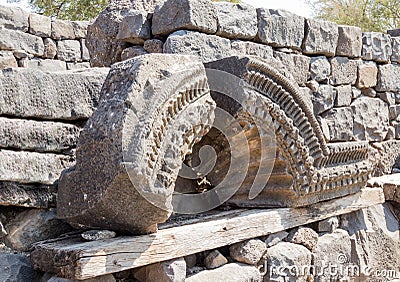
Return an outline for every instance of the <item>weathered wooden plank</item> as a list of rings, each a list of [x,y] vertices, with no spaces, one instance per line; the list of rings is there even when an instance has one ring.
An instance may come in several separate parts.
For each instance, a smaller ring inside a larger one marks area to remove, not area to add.
[[[36,244],[31,256],[34,267],[43,271],[56,273],[61,276],[80,280],[134,268],[215,248],[231,244],[248,239],[266,235],[302,225],[318,221],[334,216],[344,214],[384,202],[384,195],[381,188],[367,188],[356,194],[333,200],[319,203],[303,208],[285,208],[265,210],[242,210],[226,212],[222,215],[200,218],[201,222],[191,219],[191,224],[159,230],[156,234],[128,237],[121,237],[102,241],[88,242],[82,242],[79,238],[40,244]]]

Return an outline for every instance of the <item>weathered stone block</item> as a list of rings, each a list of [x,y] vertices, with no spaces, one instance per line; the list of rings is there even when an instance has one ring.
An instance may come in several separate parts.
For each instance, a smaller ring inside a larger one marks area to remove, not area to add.
[[[89,241],[96,241],[114,238],[116,237],[116,232],[107,230],[90,230],[82,233],[81,236],[84,240]]]
[[[260,8],[261,9],[257,9],[258,19],[258,36],[262,42],[275,47],[289,47],[297,50],[301,50],[301,46],[304,36],[304,23],[305,19],[302,17],[283,10],[276,10]]]
[[[350,106],[350,105],[352,101],[352,89],[351,85],[342,85],[344,86],[340,86],[336,87],[337,94],[335,102],[335,107],[337,107]]]
[[[33,268],[28,257],[22,254],[0,254],[0,269],[2,270],[0,273],[0,281],[36,281],[37,278],[36,273]]]
[[[365,60],[372,60],[378,62],[388,62],[392,54],[392,48],[391,37],[386,34],[375,32],[364,32],[363,35],[363,39],[362,58]]]
[[[72,228],[66,223],[56,218],[56,213],[54,209],[50,210],[38,209],[32,209],[30,210],[26,210],[20,213],[6,225],[9,234],[5,238],[6,244],[14,249],[21,251],[28,251],[33,243],[57,237],[62,234],[71,231]]]
[[[282,53],[283,52],[274,52],[274,57],[281,61],[286,68],[293,76],[295,80],[299,85],[304,86],[307,81],[309,76],[310,62],[310,58],[302,55]]]
[[[50,38],[45,38],[44,41],[44,52],[43,57],[49,59],[54,59],[57,54],[57,46],[55,41]]]
[[[20,8],[14,7],[8,7],[1,5],[0,6],[0,26],[7,28],[7,29],[18,30],[25,32],[29,31],[28,30],[29,24],[28,19],[29,15],[27,12]]]
[[[242,3],[234,4],[226,2],[216,2],[215,4],[217,12],[218,22],[218,26],[217,35],[228,38],[237,39],[253,39],[257,35],[258,29],[257,16],[257,12],[255,8],[249,5]]]
[[[121,55],[121,60],[123,61],[139,56],[147,54],[147,52],[142,47],[138,46],[135,46],[124,49],[124,50]]]
[[[189,282],[193,282],[216,281],[221,280],[222,277],[224,281],[237,282],[249,281],[254,282],[260,282],[262,281],[260,273],[257,267],[239,263],[230,263],[219,268],[212,270],[206,270],[192,276],[190,276],[184,281]]]
[[[392,52],[391,61],[394,62],[400,63],[400,37],[393,37],[392,40]]]
[[[391,92],[383,92],[379,93],[379,98],[380,98],[388,104],[389,106],[394,105],[395,105],[396,102],[395,97],[395,93]]]
[[[311,19],[307,19],[305,27],[305,37],[302,49],[305,54],[319,54],[327,56],[334,56],[337,48],[339,34],[337,25],[331,22],[317,20]]]
[[[217,30],[217,24],[218,20],[216,7],[211,1],[207,0],[168,0],[156,8],[154,12],[152,24],[152,33],[155,35],[167,35],[178,30],[186,29],[199,31],[201,32],[214,34]]]
[[[29,33],[42,37],[50,37],[51,35],[51,19],[48,17],[41,15],[33,13],[32,12],[29,16]]]
[[[81,45],[79,41],[75,40],[61,40],[63,41],[58,41],[58,46],[57,57],[59,60],[68,61],[81,61]]]
[[[53,20],[51,24],[51,35],[52,39],[57,40],[71,40],[75,39],[75,35],[74,28],[71,22],[62,20]]]
[[[361,91],[363,96],[374,98],[378,96],[377,95],[376,91],[372,88],[368,88],[366,89],[362,89]]]
[[[327,58],[324,56],[318,56],[320,57],[315,57],[311,58],[310,65],[310,73],[311,79],[312,79],[319,82],[324,81],[326,81],[329,77],[331,73],[331,65]]]
[[[339,226],[339,218],[335,216],[318,222],[318,232],[329,232],[331,233],[335,231]]]
[[[329,140],[333,142],[338,141],[350,141],[354,140],[354,135],[353,130],[354,124],[353,122],[352,111],[350,107],[346,107],[340,108],[333,109],[323,114],[323,119],[325,120],[329,130],[329,135],[330,139]]]
[[[267,250],[266,244],[262,241],[258,239],[249,240],[231,245],[229,249],[230,251],[230,255],[234,260],[252,265],[256,265],[261,259],[264,255]]]
[[[328,110],[333,108],[337,93],[336,94],[336,90],[333,86],[329,85],[321,85],[318,91],[318,92],[313,93],[312,101],[313,105],[314,113],[316,114],[320,114]]]
[[[288,241],[292,243],[299,244],[304,246],[308,249],[312,251],[316,247],[318,240],[318,235],[313,229],[305,227],[301,227],[295,229],[291,231],[288,237]]]
[[[66,63],[67,65],[67,70],[74,70],[89,69],[90,67],[90,63],[88,62],[80,62],[82,63],[74,62],[70,62]]]
[[[74,165],[74,158],[70,156],[51,154],[46,154],[30,152],[11,151],[7,150],[0,150],[0,181],[11,181],[25,183],[30,183],[53,184],[60,176],[63,170]]]
[[[207,269],[214,269],[222,266],[228,263],[228,261],[218,250],[214,250],[207,255],[204,260],[204,265],[205,265]]]
[[[58,277],[49,273],[46,273],[42,278],[41,282],[78,282],[78,280],[74,280]],[[83,280],[79,280],[79,281],[84,282],[115,282],[117,281],[112,274],[107,274],[109,275],[98,276],[96,277]]]
[[[372,62],[365,62],[363,61],[358,63],[358,71],[357,82],[356,84],[358,88],[362,89],[366,88],[375,87],[377,83],[378,68],[377,67],[376,63]]]
[[[71,22],[74,30],[75,38],[76,39],[82,39],[86,38],[87,34],[87,29],[89,25],[89,21],[73,21]]]
[[[289,234],[289,233],[285,231],[280,231],[282,232],[274,233],[270,235],[266,238],[265,242],[267,246],[267,247],[271,247],[277,244],[285,239]]]
[[[167,261],[146,266],[140,269],[135,273],[135,277],[140,281],[149,281],[172,282],[184,282],[186,277],[186,263],[184,259],[180,258],[181,259],[171,260]]]
[[[338,28],[339,35],[338,40],[336,51],[336,55],[339,56],[349,57],[353,58],[357,57],[361,57],[362,45],[362,32],[361,28],[352,26],[347,26],[339,25]]]
[[[265,45],[247,41],[233,40],[235,41],[231,41],[232,53],[235,55],[242,56],[247,55],[251,55],[263,58],[273,57],[273,51],[272,47]]]
[[[150,39],[151,34],[150,17],[146,11],[132,10],[124,17],[119,25],[119,30],[116,39],[122,41],[128,42],[134,44],[143,44],[146,39]]]
[[[162,53],[163,51],[163,47],[164,43],[161,40],[157,39],[149,39],[144,42],[144,46],[142,47],[147,51],[145,52],[152,53]]]
[[[41,121],[42,122],[27,120],[0,118],[0,147],[5,148],[9,148],[25,150],[33,150],[41,152],[59,152],[70,149],[76,145],[80,130],[77,126],[61,123]]]
[[[54,60],[47,59],[43,60],[34,58],[36,59],[29,60],[25,60],[24,62],[24,66],[22,67],[38,70],[45,72],[54,72],[65,71],[67,70],[66,61]]]
[[[36,70],[22,69],[15,69],[12,71],[0,71],[0,107],[0,114],[21,117],[30,117],[50,119],[76,120],[89,118],[92,114],[94,109],[98,104],[101,87],[108,73],[108,69],[93,69],[85,71],[74,72],[44,73]]]
[[[42,56],[44,52],[44,46],[42,38],[29,34],[18,31],[5,29],[0,27],[0,50],[23,50],[36,56]]]
[[[392,121],[400,121],[400,105],[393,105],[389,107],[389,120]]]
[[[81,39],[80,41],[82,54],[82,60],[84,61],[88,61],[90,60],[90,56],[89,51],[86,45],[86,41],[85,39]]]
[[[354,85],[356,83],[357,77],[357,72],[358,62],[354,60],[349,60],[348,58],[344,57],[336,57],[329,60],[331,61],[332,75],[332,84],[335,85],[350,84]]]
[[[353,102],[351,106],[353,112],[354,126],[354,135],[357,140],[376,141],[383,141],[386,136],[388,130],[389,122],[389,113],[387,104],[378,98],[360,97]]]
[[[178,54],[193,55],[197,56],[204,62],[208,62],[218,60],[227,57],[231,56],[231,47],[230,40],[218,36],[212,35],[207,35],[202,33],[187,31],[177,31],[169,36],[164,45],[164,53]]]
[[[379,67],[378,78],[378,82],[376,88],[377,91],[389,91],[396,92],[400,91],[400,65],[390,64],[386,64],[388,65],[380,65]]]
[[[11,51],[0,51],[0,70],[8,68],[17,68],[18,66],[16,59]]]

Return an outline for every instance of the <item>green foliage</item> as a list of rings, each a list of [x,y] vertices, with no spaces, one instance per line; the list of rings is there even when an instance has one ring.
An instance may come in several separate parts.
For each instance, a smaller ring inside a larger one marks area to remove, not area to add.
[[[357,26],[361,27],[365,31],[375,31],[386,32],[386,30],[400,27],[400,0],[309,0],[307,1],[313,9],[315,16],[318,18],[335,22],[339,24]]]

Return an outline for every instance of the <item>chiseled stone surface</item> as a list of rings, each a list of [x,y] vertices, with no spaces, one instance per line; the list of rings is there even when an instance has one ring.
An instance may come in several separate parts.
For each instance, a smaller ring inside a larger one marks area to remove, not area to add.
[[[8,29],[17,30],[24,31],[22,32],[26,32],[28,31],[29,23],[28,21],[29,13],[22,9],[18,7],[9,7],[1,5],[0,6],[0,26],[2,26]]]
[[[376,32],[364,32],[362,40],[363,41],[362,54],[362,59],[367,60],[372,60],[378,62],[388,62],[392,54],[392,44],[390,35]]]
[[[338,30],[339,34],[337,47],[336,52],[336,56],[342,56],[354,58],[355,57],[361,57],[362,45],[362,32],[361,28],[352,26],[347,26],[339,25]]]
[[[399,92],[400,90],[400,65],[390,64],[386,64],[388,65],[381,65],[377,68],[379,68],[378,77],[378,82],[376,88],[377,91],[386,91]]]
[[[16,119],[11,119],[0,117],[0,147],[5,148],[9,148],[25,150],[33,150],[41,152],[58,152],[73,148],[77,142],[80,129],[74,125],[55,122],[26,120]]]
[[[359,62],[358,67],[357,84],[356,82],[357,88],[363,89],[366,88],[375,87],[377,83],[378,68],[377,67],[376,63],[372,62],[368,62],[362,61],[363,62]]]
[[[49,38],[45,38],[44,41],[44,53],[43,57],[49,59],[54,59],[57,54],[57,47],[56,43],[53,39]]]
[[[234,260],[252,265],[256,265],[261,259],[264,255],[267,249],[266,244],[262,241],[258,239],[252,239],[246,241],[240,242],[230,246],[229,251],[230,249],[230,255]]]
[[[75,39],[75,33],[74,28],[71,22],[70,21],[58,20],[53,20],[51,24],[51,35],[52,39],[59,40],[70,40]]]
[[[18,67],[18,65],[16,59],[11,51],[0,51],[0,70],[8,68],[14,68]]]
[[[297,83],[298,84],[302,86],[304,86],[307,81],[309,76],[310,62],[310,58],[306,56],[294,54],[290,54],[279,52],[274,52],[274,57],[281,61],[286,68],[291,74],[292,72],[293,77]]]
[[[143,44],[146,39],[150,39],[151,33],[151,28],[150,24],[149,15],[146,11],[135,10],[131,10],[127,15],[125,15],[120,24],[118,33],[116,39],[122,41],[128,42],[134,44]]]
[[[74,61],[80,61],[82,60],[81,51],[81,45],[79,41],[75,40],[62,40],[57,42],[58,46],[57,57],[60,61],[61,60],[69,62]]]
[[[175,31],[185,29],[198,31],[212,34],[216,33],[218,20],[216,8],[212,1],[206,0],[167,0],[155,9],[152,22],[152,33],[155,35],[167,35]]]
[[[260,8],[257,9],[258,19],[258,36],[262,42],[277,47],[289,47],[297,50],[301,50],[301,47],[304,36],[304,18],[284,10],[276,10]]]
[[[263,44],[253,43],[255,42],[237,40],[233,40],[232,42],[231,40],[232,53],[235,55],[242,56],[247,55],[251,55],[263,58],[268,58],[273,57],[273,51],[272,47]]]
[[[42,56],[44,52],[44,46],[42,38],[37,36],[26,33],[19,31],[11,30],[0,27],[0,50],[22,50],[27,52],[36,56]]]
[[[313,93],[312,101],[313,105],[314,113],[316,114],[320,114],[328,110],[333,108],[336,98],[336,94],[337,96],[336,90],[333,86],[329,85],[320,85],[319,89],[318,91]]]
[[[76,120],[89,118],[92,114],[99,101],[100,91],[109,69],[93,69],[82,71],[74,71],[46,73],[35,70],[25,69],[14,69],[11,71],[0,71],[0,103],[0,114],[21,117],[29,117],[51,119]]]
[[[338,32],[338,26],[334,23],[326,21],[317,20],[311,19],[307,19],[305,29],[305,38],[303,44],[303,52],[306,54],[319,54],[327,56],[334,56],[337,46],[339,33]]]
[[[324,81],[326,81],[329,77],[331,73],[331,65],[327,58],[324,56],[317,56],[319,57],[315,57],[311,58],[310,65],[310,75],[311,79],[312,79],[319,82]]]
[[[52,184],[58,180],[63,170],[74,165],[74,157],[70,156],[46,153],[47,154],[32,152],[15,151],[5,150],[6,149],[0,151],[0,181],[11,181],[23,183],[31,183]]]
[[[29,33],[42,37],[50,37],[51,35],[51,21],[50,17],[48,17],[34,13],[29,14]]]
[[[329,135],[330,139],[329,140],[334,142],[337,141],[350,141],[354,140],[354,135],[353,130],[354,126],[353,119],[353,115],[352,111],[350,107],[344,107],[342,108],[337,108],[330,110],[322,115],[323,119],[325,120],[329,130]]]
[[[193,55],[197,56],[204,62],[209,62],[221,59],[227,57],[231,56],[231,45],[230,40],[214,35],[208,35],[201,33],[189,31],[177,31],[172,34],[168,37],[164,46],[164,53],[178,54]]]
[[[218,26],[217,35],[224,37],[235,39],[253,39],[257,34],[258,29],[257,16],[257,12],[255,8],[251,6],[244,3],[240,3],[236,4],[225,2],[216,2],[215,4],[217,11],[218,22]]]
[[[237,282],[249,281],[250,282],[260,282],[262,281],[260,273],[257,267],[239,263],[231,263],[223,266],[219,268],[212,270],[206,270],[202,271],[197,274],[188,277],[185,281],[188,282],[193,282],[216,281],[221,281],[222,278],[224,281]]]
[[[350,106],[350,105],[352,101],[352,89],[351,85],[343,85],[336,87],[336,89],[337,93],[335,103],[335,107],[339,107]]]
[[[141,268],[135,273],[135,278],[140,281],[175,282],[184,282],[186,277],[186,263],[183,257],[178,259],[171,260],[149,265]]]
[[[388,131],[389,121],[389,113],[388,108],[385,102],[378,98],[360,97],[353,102],[351,106],[353,111],[354,127],[354,135],[357,140],[376,141],[383,141]]]
[[[357,74],[358,62],[355,60],[350,60],[346,57],[335,57],[330,60],[331,61],[332,75],[332,84],[335,85],[350,84],[354,85],[356,82],[357,78]]]

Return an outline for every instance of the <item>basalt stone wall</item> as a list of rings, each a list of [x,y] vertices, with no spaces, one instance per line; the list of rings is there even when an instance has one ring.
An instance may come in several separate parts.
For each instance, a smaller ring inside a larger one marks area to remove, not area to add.
[[[73,21],[53,20],[48,17],[33,13],[29,13],[19,8],[0,6],[0,69],[11,67],[20,67],[36,69],[47,71],[59,71],[90,67],[89,62],[89,54],[85,44],[88,22],[86,21]]]
[[[372,157],[379,159],[377,173],[390,173],[395,162],[386,153],[389,148],[398,155],[400,134],[400,42],[399,31],[393,30],[387,34],[374,32],[362,32],[361,28],[350,26],[341,26],[330,22],[304,18],[286,11],[260,8],[256,9],[248,5],[213,2],[206,0],[167,0],[150,13],[127,6],[113,6],[104,11],[93,24],[89,26],[88,44],[93,66],[107,66],[112,63],[148,53],[162,53],[189,54],[197,56],[204,62],[210,62],[234,55],[253,55],[263,58],[273,57],[282,63],[308,99],[321,126],[327,142],[369,141],[372,145]],[[107,37],[95,37],[99,30],[103,30]],[[104,23],[108,18],[110,24],[104,31]]]

